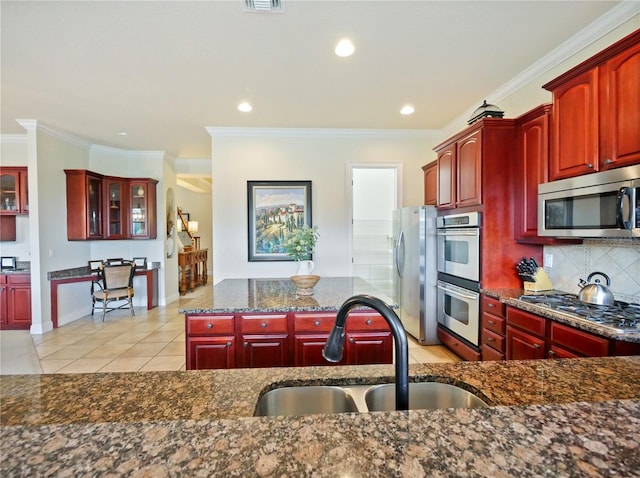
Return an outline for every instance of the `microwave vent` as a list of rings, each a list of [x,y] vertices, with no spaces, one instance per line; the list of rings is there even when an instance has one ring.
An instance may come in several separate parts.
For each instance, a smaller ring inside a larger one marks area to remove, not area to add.
[[[243,0],[244,7],[244,11],[251,12],[282,12],[282,0]]]

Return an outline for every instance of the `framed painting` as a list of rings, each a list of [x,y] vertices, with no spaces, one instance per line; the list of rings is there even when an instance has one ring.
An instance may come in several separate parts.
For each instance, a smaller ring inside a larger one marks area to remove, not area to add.
[[[248,197],[248,258],[249,262],[268,261],[294,261],[291,257],[287,255],[284,249],[284,244],[289,234],[305,225],[312,227],[311,200],[311,181],[247,181]]]

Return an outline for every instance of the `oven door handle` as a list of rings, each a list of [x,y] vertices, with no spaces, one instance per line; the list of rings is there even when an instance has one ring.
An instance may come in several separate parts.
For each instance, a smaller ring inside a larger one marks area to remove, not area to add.
[[[463,289],[459,287],[445,284],[439,281],[437,285],[437,288],[446,292],[450,293],[451,295],[470,300],[478,300],[479,294],[471,292],[468,292]]]
[[[479,228],[469,228],[467,229],[437,229],[437,235],[444,236],[479,236]]]

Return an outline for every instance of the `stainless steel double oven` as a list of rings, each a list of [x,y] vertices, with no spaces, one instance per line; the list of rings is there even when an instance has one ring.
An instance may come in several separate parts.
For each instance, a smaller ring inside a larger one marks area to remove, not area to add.
[[[437,267],[438,271],[437,318],[438,322],[455,335],[463,339],[475,348],[479,348],[480,298],[479,290],[480,272],[480,212],[471,212],[467,213],[442,216],[437,217]]]

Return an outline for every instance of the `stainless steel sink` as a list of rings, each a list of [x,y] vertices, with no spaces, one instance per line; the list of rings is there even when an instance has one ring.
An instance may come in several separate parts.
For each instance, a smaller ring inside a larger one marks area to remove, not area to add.
[[[395,383],[378,385],[328,386],[308,386],[286,387],[272,390],[264,394],[258,402],[253,416],[271,416],[346,413],[353,412],[386,411],[395,410]],[[457,386],[434,382],[409,383],[409,409],[474,408],[489,407],[484,401],[472,393]]]
[[[358,408],[350,394],[343,387],[323,386],[301,386],[299,387],[288,387],[271,390],[262,396],[258,402],[254,416],[271,416],[292,415],[325,414],[352,412],[359,412]]]
[[[469,391],[453,385],[435,382],[421,382],[417,383],[409,383],[409,409],[413,410],[420,409],[474,408],[484,408],[489,407],[484,401]],[[367,390],[364,397],[368,411],[387,411],[396,409],[395,390],[394,384],[384,384],[382,385],[374,386]]]

